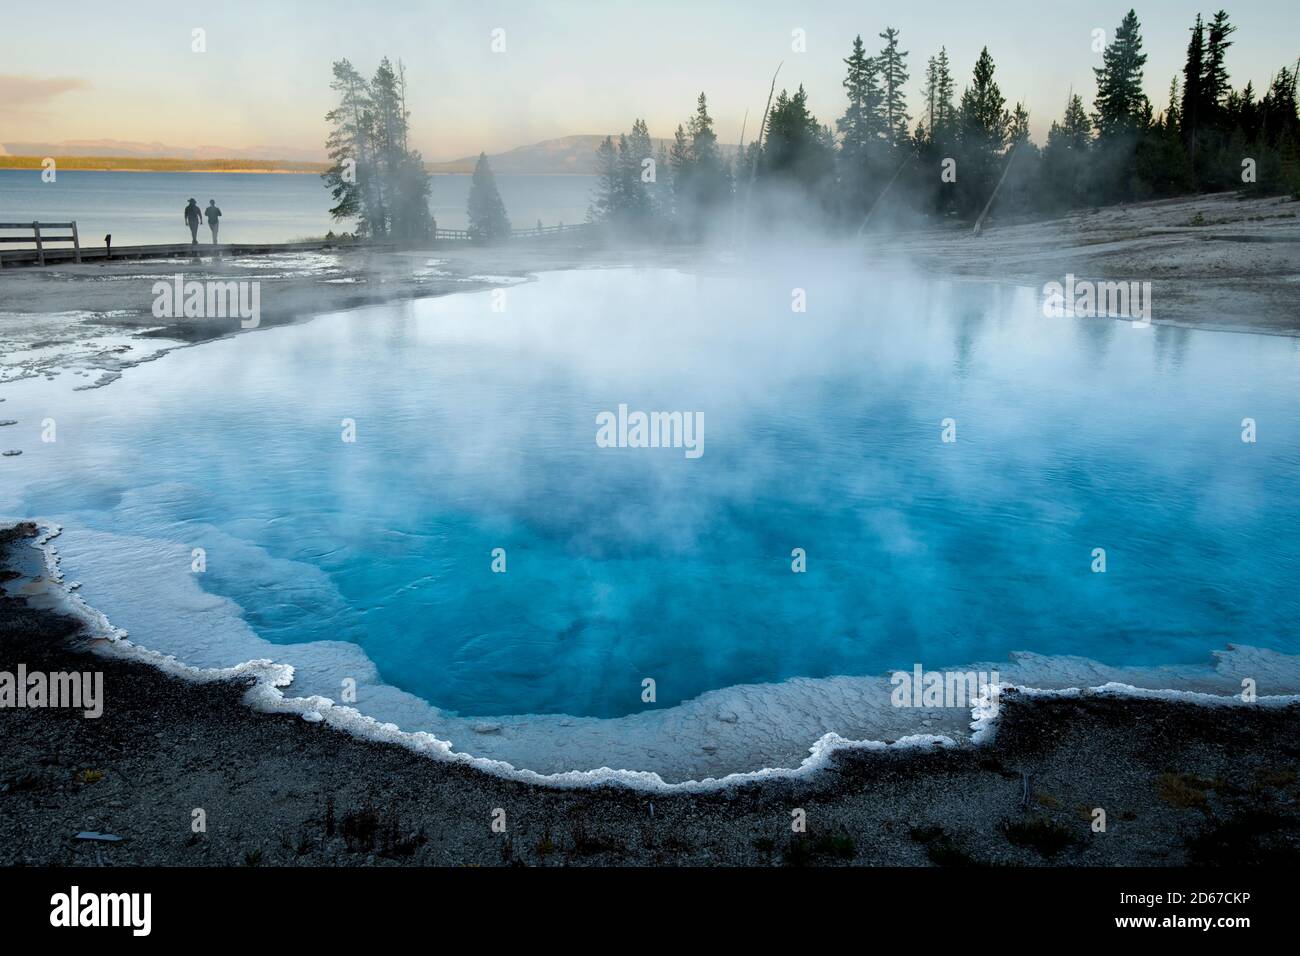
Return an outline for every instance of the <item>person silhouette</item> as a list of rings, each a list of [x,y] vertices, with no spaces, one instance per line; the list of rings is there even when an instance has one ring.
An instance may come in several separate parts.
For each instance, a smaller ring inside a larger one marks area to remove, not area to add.
[[[197,232],[202,220],[202,214],[197,202],[194,198],[190,198],[183,212],[184,220],[190,229],[192,237],[192,245],[197,245]]]
[[[206,216],[212,235],[212,245],[217,245],[218,240],[219,220],[222,215],[221,211],[216,205],[214,200],[210,198],[209,205],[205,211]]]

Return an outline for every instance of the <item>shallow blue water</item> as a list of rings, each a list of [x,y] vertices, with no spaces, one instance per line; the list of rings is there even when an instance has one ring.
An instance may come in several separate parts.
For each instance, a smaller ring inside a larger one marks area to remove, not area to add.
[[[1300,499],[1295,490],[1300,457],[1300,350],[1295,339],[1147,327],[1104,319],[1043,319],[1032,291],[859,277],[804,268],[757,278],[628,271],[555,273],[508,291],[504,314],[482,293],[343,313],[180,351],[133,369],[107,390],[71,393],[65,382],[26,381],[0,389],[0,418],[20,418],[0,439],[26,454],[1,461],[0,512],[57,515],[87,526],[210,547],[203,587],[238,600],[254,629],[276,643],[342,638],[362,645],[387,681],[461,714],[554,713],[613,716],[641,710],[641,680],[655,678],[660,707],[730,684],[1003,659],[1011,650],[1080,655],[1119,665],[1200,661],[1230,641],[1295,651],[1300,645]],[[681,449],[598,448],[595,415],[619,407],[704,413],[704,455],[689,460]],[[226,559],[221,541],[247,542],[279,563]],[[45,415],[59,420],[59,442],[46,446],[34,438]],[[807,288],[808,313],[791,313],[790,289]],[[1258,443],[1240,441],[1244,417],[1258,421]],[[492,549],[506,548],[508,572],[491,573]],[[807,550],[807,573],[791,572],[791,549]],[[957,420],[957,442],[941,442],[942,419]],[[357,421],[357,442],[341,441],[341,419]],[[1106,549],[1107,573],[1092,573],[1093,548]]]
[[[350,231],[354,224],[333,222],[327,212],[334,202],[317,174],[200,173],[157,173],[61,170],[52,184],[41,181],[41,170],[0,170],[0,221],[77,221],[82,245],[102,246],[105,234],[112,234],[115,246],[189,241],[181,210],[191,195],[203,206],[213,197],[223,211],[220,236],[224,242],[280,242],[324,236],[328,231]],[[496,177],[500,193],[515,228],[584,221],[596,178],[589,176],[505,175]],[[441,228],[465,228],[470,175],[452,174],[432,177],[430,209]]]

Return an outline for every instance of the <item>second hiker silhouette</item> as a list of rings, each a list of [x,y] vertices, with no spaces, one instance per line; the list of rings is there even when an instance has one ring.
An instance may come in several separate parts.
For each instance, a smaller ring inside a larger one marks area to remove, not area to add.
[[[211,230],[212,238],[212,244],[217,246],[218,240],[219,220],[222,215],[221,210],[216,206],[215,200],[210,199],[209,204],[205,211],[208,224]]]
[[[197,234],[199,226],[202,221],[202,213],[199,206],[194,198],[190,198],[183,212],[184,220],[190,229],[192,238],[192,245],[197,245]]]

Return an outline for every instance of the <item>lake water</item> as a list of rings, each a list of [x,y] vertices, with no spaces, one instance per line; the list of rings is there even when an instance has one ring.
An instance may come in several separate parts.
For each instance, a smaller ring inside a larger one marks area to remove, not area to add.
[[[0,221],[76,221],[83,245],[102,245],[104,234],[112,234],[115,246],[189,241],[181,210],[192,196],[204,207],[213,198],[223,212],[221,239],[227,242],[277,242],[325,236],[328,231],[351,231],[353,224],[332,222],[327,212],[334,202],[317,174],[151,173],[83,171],[58,171],[55,183],[42,183],[40,170],[0,170]],[[515,228],[534,227],[539,219],[546,225],[584,222],[596,178],[587,176],[504,175],[497,177],[499,190]],[[447,228],[465,228],[470,175],[434,175],[430,205],[439,226]]]
[[[1135,666],[1201,662],[1230,642],[1294,652],[1300,644],[1300,414],[1300,350],[1295,339],[1147,327],[1103,319],[1043,319],[1032,291],[802,271],[796,275],[698,276],[666,271],[557,272],[509,290],[504,314],[480,293],[344,312],[187,349],[133,369],[106,391],[72,391],[68,379],[19,381],[1,388],[2,443],[25,454],[1,460],[0,514],[49,516],[68,526],[65,568],[86,599],[141,642],[213,664],[238,662],[223,642],[234,617],[290,662],[363,650],[377,680],[459,715],[560,714],[607,718],[668,706],[732,685],[1002,660],[1017,649]],[[679,449],[598,448],[597,415],[623,404],[634,410],[703,413],[703,455]],[[809,312],[790,312],[792,282],[808,288]],[[38,440],[42,419],[58,421],[58,442]],[[206,572],[189,573],[194,547],[206,549]],[[1240,440],[1245,417],[1258,422],[1258,442]],[[656,704],[641,701],[644,678],[657,682]],[[807,572],[792,572],[793,549],[805,549]],[[1106,549],[1106,573],[1093,573],[1095,548]],[[956,420],[956,442],[940,440],[946,418]],[[491,570],[496,548],[505,549],[506,573]],[[343,441],[343,420],[356,422],[356,442]],[[317,691],[337,697],[337,672]]]

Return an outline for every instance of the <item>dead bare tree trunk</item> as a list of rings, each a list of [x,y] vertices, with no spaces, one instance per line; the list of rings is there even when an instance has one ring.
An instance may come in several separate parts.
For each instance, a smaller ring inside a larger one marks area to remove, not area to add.
[[[746,189],[742,219],[742,240],[747,234],[749,205],[756,173],[757,165],[762,148],[764,136],[766,131],[775,84],[780,70],[783,65],[782,60],[773,75],[756,145],[754,151],[754,156]]]
[[[875,210],[885,195],[890,189],[908,163],[916,156],[920,148],[919,144],[913,151],[899,166],[889,182],[873,203],[866,215],[857,232],[857,238],[862,236]]]
[[[748,109],[746,109],[743,119],[735,165],[735,171],[738,176],[744,153],[744,141],[747,125]],[[740,204],[733,204],[733,233],[732,244],[733,248],[737,245],[740,229]]]
[[[1016,143],[1009,152],[1006,165],[999,180],[974,226],[972,235],[977,237],[981,234],[983,222],[991,208],[998,192],[1002,185],[1012,164],[1016,150],[1020,144]]]

